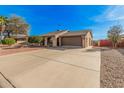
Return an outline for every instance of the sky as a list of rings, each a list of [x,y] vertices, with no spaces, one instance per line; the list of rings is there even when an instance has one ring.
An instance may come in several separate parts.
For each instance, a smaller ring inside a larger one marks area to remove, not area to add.
[[[107,38],[107,32],[111,26],[116,25],[120,25],[120,23],[123,27],[124,23],[124,6],[114,6],[92,5],[1,5],[0,8],[0,15],[10,17],[8,16],[15,15],[23,17],[30,26],[29,33],[29,35],[40,35],[44,34],[58,30],[63,30],[76,31],[89,29],[92,30],[94,40],[104,39]]]

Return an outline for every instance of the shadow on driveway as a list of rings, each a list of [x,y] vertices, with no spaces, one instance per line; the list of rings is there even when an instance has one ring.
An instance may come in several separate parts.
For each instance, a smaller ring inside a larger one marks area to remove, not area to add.
[[[46,47],[46,49],[57,50],[63,51],[71,49],[83,49],[80,47]]]
[[[100,51],[102,49],[99,47],[95,47],[97,48],[86,49],[85,52],[93,52]]]

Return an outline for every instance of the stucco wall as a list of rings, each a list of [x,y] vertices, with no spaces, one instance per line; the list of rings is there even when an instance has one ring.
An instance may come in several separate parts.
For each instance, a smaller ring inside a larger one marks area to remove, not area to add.
[[[89,31],[85,37],[85,47],[91,46],[92,44],[92,39],[93,41],[91,33]]]

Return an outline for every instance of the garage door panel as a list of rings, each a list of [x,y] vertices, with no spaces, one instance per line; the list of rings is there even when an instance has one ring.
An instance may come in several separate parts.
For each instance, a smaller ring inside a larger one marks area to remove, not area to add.
[[[75,36],[73,37],[63,37],[62,40],[62,45],[77,46],[81,46],[82,45],[81,41],[81,37],[79,36]]]

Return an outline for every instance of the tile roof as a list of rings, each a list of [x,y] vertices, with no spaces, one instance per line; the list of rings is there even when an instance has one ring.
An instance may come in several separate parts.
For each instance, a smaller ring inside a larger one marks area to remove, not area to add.
[[[60,31],[50,32],[47,34],[41,35],[44,36],[54,36],[62,32],[66,31],[67,30],[62,30]]]
[[[60,36],[60,37],[65,36],[75,36],[84,35],[84,36],[89,32],[91,32],[91,30],[82,30],[78,31],[69,31],[61,35]],[[62,32],[67,31],[68,30],[60,30],[62,31],[51,32],[47,34],[41,35],[44,36],[54,36]],[[92,36],[92,33],[91,34]]]
[[[91,30],[82,30],[80,31],[74,31],[68,32],[62,35],[61,34],[61,38],[63,36],[73,36],[84,35],[84,36],[89,32],[91,32]]]
[[[20,38],[24,38],[29,36],[24,34],[19,34],[15,35],[16,34],[12,35],[14,37],[19,39]]]

